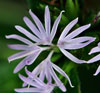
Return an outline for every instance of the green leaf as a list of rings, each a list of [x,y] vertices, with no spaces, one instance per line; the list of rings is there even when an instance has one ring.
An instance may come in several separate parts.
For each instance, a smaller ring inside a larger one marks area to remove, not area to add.
[[[66,9],[66,14],[69,19],[70,20],[74,19],[76,17],[75,8],[73,0],[66,0],[65,11]]]

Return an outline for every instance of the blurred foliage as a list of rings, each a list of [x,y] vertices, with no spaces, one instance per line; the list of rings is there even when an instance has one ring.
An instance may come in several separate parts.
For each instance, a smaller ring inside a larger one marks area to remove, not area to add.
[[[44,23],[44,9],[46,5],[48,5],[50,9],[52,21],[52,24],[59,14],[61,10],[64,10],[65,11],[62,16],[62,19],[59,25],[58,31],[56,35],[58,38],[59,36],[66,25],[72,20],[77,17],[79,17],[79,21],[77,25],[72,29],[74,29],[82,25],[86,24],[91,23],[91,28],[85,31],[80,35],[92,36],[97,38],[95,42],[94,42],[88,46],[82,49],[71,51],[70,52],[76,56],[81,59],[85,59],[87,60],[93,57],[95,55],[88,56],[88,53],[92,47],[96,46],[97,44],[100,40],[100,18],[98,17],[98,13],[100,10],[100,1],[98,0],[0,0],[0,50],[1,54],[0,59],[1,64],[0,65],[0,93],[14,93],[14,88],[21,87],[22,81],[18,78],[18,74],[13,75],[13,70],[20,60],[14,61],[10,64],[8,63],[7,58],[7,57],[16,52],[19,52],[7,48],[7,44],[12,43],[16,43],[19,41],[11,40],[7,40],[5,39],[5,35],[17,33],[17,34],[21,34],[15,30],[14,25],[18,24],[22,26],[27,28],[22,19],[25,16],[29,16],[28,11],[30,9],[38,16],[40,20]],[[52,61],[63,69],[68,75],[71,78],[72,84],[76,87],[72,88],[70,87],[68,82],[65,78],[58,74],[60,79],[63,81],[66,86],[67,90],[67,93],[99,93],[100,91],[99,89],[100,75],[93,77],[93,73],[95,72],[97,67],[100,63],[98,62],[94,64],[88,65],[86,64],[78,65],[70,61],[62,54],[55,53],[52,58]],[[28,66],[28,69],[31,70],[37,65],[45,58],[48,53],[47,52],[43,52],[36,61],[35,64],[30,65],[32,66]],[[54,93],[63,93],[57,88],[55,88]],[[19,73],[21,73],[25,74],[24,69]],[[55,41],[57,41],[57,38],[55,38]],[[96,19],[96,22],[93,21]]]

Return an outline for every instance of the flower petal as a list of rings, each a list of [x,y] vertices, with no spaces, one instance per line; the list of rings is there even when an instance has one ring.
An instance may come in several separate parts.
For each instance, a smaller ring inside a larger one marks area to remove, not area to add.
[[[74,25],[78,22],[78,18],[75,19],[68,24],[65,28],[61,34],[60,38],[58,39],[61,40],[62,39],[63,41],[64,38],[68,33]]]
[[[57,28],[59,23],[61,19],[61,16],[64,11],[61,11],[60,15],[58,16],[53,25],[51,32],[51,41],[52,41],[57,31]]]
[[[83,60],[80,60],[67,51],[61,48],[60,47],[61,52],[68,58],[76,63],[80,64],[85,63],[87,62]]]
[[[29,46],[20,44],[11,44],[7,46],[9,47],[9,48],[17,50],[29,50]]]
[[[100,52],[100,48],[98,47],[94,47],[94,49],[93,47],[89,53],[89,55],[93,54],[94,53]]]
[[[41,39],[42,39],[41,34],[34,24],[33,24],[29,18],[25,17],[24,16],[24,21],[25,23],[35,35]]]
[[[16,39],[24,43],[29,45],[33,45],[34,44],[30,41],[18,35],[14,34],[12,35],[7,35],[6,38],[9,39]]]
[[[97,55],[86,62],[88,63],[92,63],[96,62],[100,60],[100,54]]]
[[[47,63],[45,68],[45,72],[46,78],[49,84],[50,83],[51,85],[52,79],[51,74],[50,74],[48,62]]]
[[[45,27],[47,36],[50,36],[50,28],[51,24],[50,13],[48,6],[46,6],[45,11]]]
[[[51,68],[51,64],[49,64],[50,66],[49,70],[52,76],[52,77],[56,83],[59,88],[64,92],[66,91],[66,89],[64,85],[57,76],[52,67]]]
[[[9,62],[17,59],[22,58],[26,56],[28,56],[29,52],[30,51],[23,51],[18,53],[17,53],[9,57],[8,58]]]
[[[40,42],[40,38],[39,40],[36,36],[33,35],[25,29],[23,27],[19,26],[16,25],[15,27],[18,31],[22,33],[30,39],[34,41],[35,42]]]
[[[28,92],[37,93],[41,93],[42,90],[41,89],[33,88],[18,88],[20,89],[15,89],[16,92]]]
[[[74,87],[71,82],[69,77],[68,76],[61,68],[56,65],[52,63],[51,63],[54,69],[62,75],[68,80],[71,87]]]
[[[68,39],[66,40],[71,39],[75,37],[90,27],[90,24],[86,25],[85,25],[78,28],[65,37],[65,39]]]
[[[100,72],[100,65],[94,75],[95,76],[99,74]]]
[[[41,22],[35,14],[30,10],[29,9],[29,13],[36,24],[41,33],[43,37],[46,35],[45,30]]]

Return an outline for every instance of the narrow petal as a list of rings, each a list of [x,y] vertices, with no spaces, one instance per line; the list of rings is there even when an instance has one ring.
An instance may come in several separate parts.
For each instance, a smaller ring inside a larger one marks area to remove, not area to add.
[[[51,73],[50,75],[49,66],[47,62],[45,69],[46,78],[49,84],[50,83],[51,85],[52,80]]]
[[[24,21],[25,23],[30,29],[38,38],[42,39],[41,34],[34,24],[33,24],[29,18],[25,17],[24,16]]]
[[[30,32],[23,28],[24,27],[18,26],[16,25],[15,27],[18,31],[22,33],[30,39],[34,41],[35,42],[40,42],[40,39],[39,39],[35,36],[30,33]]]
[[[51,63],[54,69],[62,75],[68,80],[71,87],[74,87],[71,82],[70,79],[66,73],[60,68],[56,65],[52,63]]]
[[[97,55],[89,60],[87,63],[92,63],[96,62],[100,60],[100,54]]]
[[[37,93],[41,93],[42,90],[41,90],[37,88],[18,88],[20,89],[15,89],[16,92],[28,92]]]
[[[94,47],[94,49],[93,47],[89,53],[89,55],[93,54],[94,53],[100,52],[100,48],[98,47]]]
[[[95,76],[99,74],[100,72],[100,65],[94,75]]]
[[[45,78],[45,69],[42,69],[40,73],[39,77],[43,82]]]
[[[8,58],[9,62],[17,59],[22,58],[28,55],[29,51],[23,51],[18,53],[17,53],[9,57]]]
[[[65,39],[71,39],[75,37],[90,27],[90,24],[86,25],[85,25],[78,28],[65,37]]]
[[[52,77],[55,81],[58,87],[64,92],[66,91],[66,89],[64,85],[57,76],[52,67],[51,68],[51,64],[49,70],[52,76]]]
[[[86,63],[86,61],[82,60],[81,60],[77,58],[67,51],[63,49],[60,48],[61,52],[68,58],[72,61],[79,64]]]
[[[11,44],[7,46],[10,48],[16,50],[29,50],[29,46],[20,44]]]
[[[68,24],[65,28],[61,34],[60,38],[58,39],[61,40],[62,39],[63,41],[64,38],[68,33],[74,25],[78,22],[78,18],[75,19]]]
[[[14,34],[13,35],[9,35],[5,37],[8,39],[15,39],[20,41],[24,43],[29,45],[33,45],[34,44],[30,41],[18,35]]]
[[[20,62],[16,67],[14,70],[14,74],[15,73],[19,72],[22,68],[25,68],[23,67],[27,64],[25,64],[25,60],[26,58]]]
[[[60,15],[58,16],[53,25],[51,32],[51,41],[52,41],[57,31],[58,25],[61,19],[62,13],[65,11],[61,11]]]
[[[50,36],[50,28],[51,24],[50,13],[48,6],[46,6],[45,11],[45,27],[47,36]]]
[[[45,30],[41,22],[37,16],[30,10],[29,9],[29,13],[36,24],[42,35],[43,36],[45,36],[46,35]]]
[[[37,67],[36,65],[36,68],[31,72],[37,76],[38,75],[39,75],[43,68],[43,66],[41,62]]]

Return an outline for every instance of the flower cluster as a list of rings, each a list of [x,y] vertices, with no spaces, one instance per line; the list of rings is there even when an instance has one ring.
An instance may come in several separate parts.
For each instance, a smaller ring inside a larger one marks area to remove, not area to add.
[[[25,23],[31,31],[31,32],[20,26],[16,25],[15,27],[20,33],[24,34],[27,38],[27,39],[18,35],[15,34],[6,36],[7,39],[15,39],[20,41],[24,43],[25,44],[12,44],[8,45],[10,49],[20,50],[22,51],[13,55],[8,58],[9,62],[20,58],[24,58],[16,67],[14,70],[14,73],[16,73],[26,66],[29,65],[33,64],[37,58],[40,54],[42,52],[46,50],[50,50],[50,53],[47,58],[42,61],[32,72],[28,71],[26,67],[25,70],[25,71],[28,76],[29,77],[24,77],[24,76],[20,74],[19,77],[24,83],[23,82],[23,86],[24,88],[19,89],[15,89],[16,92],[20,92],[45,93],[51,93],[55,87],[59,87],[64,93],[66,90],[66,88],[62,82],[57,75],[56,72],[60,73],[63,76],[68,80],[71,87],[73,87],[73,85],[72,85],[69,77],[68,76],[62,69],[52,62],[51,63],[51,58],[54,52],[56,52],[50,47],[54,46],[58,47],[63,54],[69,59],[74,62],[79,64],[83,63],[87,63],[86,62],[85,60],[81,60],[72,55],[69,51],[69,50],[73,50],[82,48],[88,45],[93,42],[96,38],[88,36],[76,37],[91,26],[90,25],[90,24],[82,26],[78,28],[71,32],[70,31],[78,21],[78,18],[77,18],[72,21],[65,27],[60,36],[55,46],[52,42],[55,36],[57,31],[58,25],[61,19],[61,16],[64,11],[62,11],[55,21],[52,28],[51,27],[51,21],[50,12],[48,6],[46,6],[45,9],[45,13],[44,17],[45,23],[45,28],[37,16],[30,10],[29,9],[29,14],[30,14],[35,24],[33,24],[31,20],[29,18],[25,17],[24,16],[24,21]],[[94,62],[95,58],[90,60],[89,59],[88,63]],[[95,53],[95,49],[94,48],[92,51],[93,54],[93,50]],[[95,48],[97,49],[96,52],[98,52],[98,48]]]

